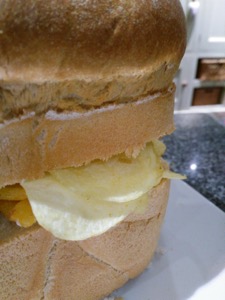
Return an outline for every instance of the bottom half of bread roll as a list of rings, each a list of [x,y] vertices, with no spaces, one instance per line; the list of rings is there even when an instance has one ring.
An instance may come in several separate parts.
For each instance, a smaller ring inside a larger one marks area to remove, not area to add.
[[[148,265],[152,258],[157,245],[160,229],[166,208],[169,191],[169,180],[163,179],[158,185],[149,192],[149,204],[146,210],[140,214],[134,213],[129,215],[126,219],[99,236],[80,241],[66,241],[58,239],[37,224],[27,229],[19,227],[0,216],[0,282],[1,300],[65,300],[98,300],[109,294],[123,285],[130,279],[141,273]]]

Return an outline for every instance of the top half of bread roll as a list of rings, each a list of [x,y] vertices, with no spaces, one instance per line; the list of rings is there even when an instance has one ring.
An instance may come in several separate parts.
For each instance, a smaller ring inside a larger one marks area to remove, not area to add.
[[[0,161],[1,165],[0,186],[17,182],[27,177],[32,178],[39,177],[48,169],[82,165],[96,158],[105,159],[117,153],[133,151],[151,140],[172,132],[173,128],[173,103],[174,89],[172,81],[184,53],[186,41],[184,15],[179,0],[77,0],[21,1],[6,0],[0,2]]]

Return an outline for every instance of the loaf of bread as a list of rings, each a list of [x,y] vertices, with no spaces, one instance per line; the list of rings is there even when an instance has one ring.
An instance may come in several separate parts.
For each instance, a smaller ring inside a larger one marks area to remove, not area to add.
[[[35,182],[43,179],[55,170],[88,166],[97,161],[104,164],[117,155],[125,155],[130,163],[137,158],[148,144],[174,131],[173,114],[175,87],[172,81],[185,50],[186,38],[184,16],[179,0],[132,0],[118,0],[106,1],[102,0],[30,1],[0,0],[0,191],[5,187],[24,186],[24,182]],[[60,239],[37,223],[28,228],[22,228],[19,220],[14,223],[0,207],[0,300],[100,300],[142,272],[148,265],[155,251],[169,195],[169,180],[163,175],[164,162],[159,166],[160,182],[148,191],[148,204],[144,211],[135,210],[129,214],[120,222],[101,234],[81,240],[68,240]],[[29,204],[33,201],[25,188]],[[7,200],[0,197],[0,203]],[[26,213],[21,211],[23,218]],[[31,204],[35,218],[35,212]]]

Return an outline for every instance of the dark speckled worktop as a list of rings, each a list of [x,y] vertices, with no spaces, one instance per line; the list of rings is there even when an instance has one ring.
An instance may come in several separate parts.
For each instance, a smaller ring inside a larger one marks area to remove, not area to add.
[[[169,163],[172,170],[186,175],[187,179],[186,182],[225,212],[225,125],[225,114],[211,114],[189,113],[187,114],[175,114],[175,119],[176,131],[170,136],[165,137],[163,140],[167,146],[167,150],[164,156]]]

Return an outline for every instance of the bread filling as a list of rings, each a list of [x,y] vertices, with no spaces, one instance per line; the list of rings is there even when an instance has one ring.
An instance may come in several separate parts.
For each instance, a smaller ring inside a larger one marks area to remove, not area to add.
[[[148,191],[159,184],[163,178],[179,177],[166,169],[161,157],[165,150],[164,144],[159,141],[152,141],[135,157],[129,158],[124,154],[117,155],[105,162],[98,160],[94,161],[88,165],[76,168],[69,168],[48,172],[43,178],[30,181],[23,181],[20,186],[8,187],[0,190],[0,198],[5,200],[0,202],[0,209],[10,220],[17,221],[18,225],[27,227],[33,224],[36,220],[43,227],[57,237],[66,240],[81,240],[101,234],[124,219],[131,213],[143,212],[147,206],[149,201],[148,196]]]

